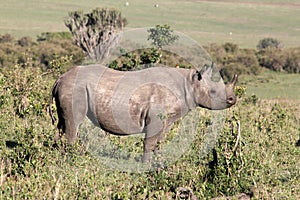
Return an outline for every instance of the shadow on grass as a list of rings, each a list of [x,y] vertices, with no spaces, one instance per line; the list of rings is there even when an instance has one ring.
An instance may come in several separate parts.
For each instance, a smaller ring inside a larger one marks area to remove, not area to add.
[[[7,148],[11,149],[15,148],[19,146],[23,146],[23,145],[15,141],[5,141],[5,144]],[[44,142],[43,145],[45,147],[50,147],[58,149],[59,147],[57,143],[52,144],[47,142]]]
[[[13,141],[6,141],[5,143],[7,148],[11,148],[10,149],[14,148],[18,146],[20,146],[22,145],[17,142]]]
[[[300,135],[299,138],[297,142],[296,141],[295,146],[300,147]]]

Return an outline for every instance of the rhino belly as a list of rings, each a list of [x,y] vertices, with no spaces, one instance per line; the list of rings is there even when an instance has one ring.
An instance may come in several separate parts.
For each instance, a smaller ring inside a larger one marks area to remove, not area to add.
[[[113,76],[102,76],[101,80],[99,81],[94,100],[94,110],[95,116],[98,122],[100,127],[110,133],[120,135],[124,135],[142,133],[144,128],[140,125],[139,118],[135,117],[135,118],[132,117],[130,111],[130,98],[122,92],[125,91],[119,92],[115,90],[118,85],[119,80],[124,76],[116,74]]]
[[[126,109],[124,109],[120,110],[120,109],[116,110],[116,108],[109,106],[106,105],[108,104],[98,104],[97,109],[97,118],[100,128],[110,133],[118,135],[125,135],[142,133],[143,132],[143,128],[139,123],[139,119],[130,117],[129,114]],[[125,105],[124,108],[126,107]]]

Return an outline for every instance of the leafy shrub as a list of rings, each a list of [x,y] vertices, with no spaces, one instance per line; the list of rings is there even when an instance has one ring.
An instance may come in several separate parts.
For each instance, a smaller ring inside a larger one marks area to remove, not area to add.
[[[179,36],[178,36],[172,33],[175,32],[171,29],[169,25],[165,24],[166,25],[156,25],[155,28],[150,28],[148,31],[149,35],[148,40],[152,40],[152,44],[158,48],[158,49],[162,49],[164,45],[165,46],[173,44],[175,41],[179,39]]]
[[[259,64],[263,67],[267,68],[271,70],[278,71],[283,71],[283,70],[285,63],[285,57],[284,52],[282,49],[270,47],[271,48],[265,48],[260,50],[257,54]]]
[[[241,74],[252,74],[256,75],[260,73],[261,66],[262,67],[275,71],[285,71],[291,73],[299,73],[300,61],[300,52],[299,48],[280,48],[281,44],[278,40],[271,38],[266,38],[261,40],[257,46],[258,51],[253,50],[249,49],[239,49],[237,45],[230,43],[226,43],[222,45],[212,44],[205,47],[206,49],[220,68],[225,80],[229,80],[232,75],[236,73]]]
[[[140,56],[141,62],[143,64],[159,63],[161,60],[161,55],[162,57],[161,51],[157,50],[159,49],[152,48],[147,50],[146,50],[142,52]]]
[[[220,70],[222,75],[225,80],[226,81],[230,80],[233,75],[236,74],[257,74],[261,71],[260,70],[259,64],[256,57],[255,50],[245,49],[239,49],[237,45],[235,44],[230,43],[226,43],[223,45],[212,44],[204,48],[206,48],[206,49],[212,57],[212,58],[217,64],[221,70]]]
[[[290,73],[300,73],[300,48],[290,48],[292,49],[288,49],[285,51],[285,55],[286,59],[285,63],[283,67],[284,70]]]
[[[8,34],[3,34],[5,35],[0,35],[0,43],[10,43],[14,41],[14,37],[12,35]]]
[[[241,49],[237,55],[237,63],[241,63],[246,69],[245,70],[245,74],[252,75],[250,74],[256,75],[260,73],[260,67],[256,56],[256,52],[254,50],[246,49]]]
[[[71,33],[67,32],[43,32],[45,33],[40,33],[42,34],[37,36],[37,41],[39,42],[43,41],[60,40],[71,40],[72,38],[72,37]]]
[[[265,38],[261,40],[260,40],[257,46],[257,49],[260,50],[270,48],[278,48],[280,47],[280,43],[277,39],[273,38]]]
[[[2,43],[0,46],[0,67],[5,67],[10,68],[17,64],[23,67],[33,66],[34,67],[38,67],[43,70],[47,70],[50,66],[50,62],[58,56],[73,56],[72,65],[81,64],[85,58],[80,48],[76,47],[73,43],[71,37],[70,39],[70,34],[64,33],[45,33],[38,36],[38,40],[34,41],[28,37],[23,37],[17,41],[11,37],[7,36],[2,36]]]
[[[44,81],[41,75],[41,72],[39,68],[23,68],[17,65],[9,70],[4,70],[2,77],[6,83],[2,87],[4,88],[4,92],[2,96],[3,101],[7,101],[10,100],[12,105],[15,109],[14,113],[19,117],[24,117],[32,115],[38,116],[43,114],[43,110],[46,110],[47,106],[48,100],[40,91],[42,84]],[[47,91],[51,87],[46,87],[42,89],[44,89]],[[5,100],[5,98],[9,98]]]
[[[244,86],[238,86],[238,84],[235,88],[235,94],[239,99],[245,96],[246,92],[246,87]]]
[[[149,48],[145,49],[141,49],[134,51],[130,52],[126,52],[126,50],[121,50],[124,51],[122,56],[111,62],[108,66],[110,68],[123,71],[132,71],[155,66],[156,65],[153,65],[158,63],[166,66],[173,67],[187,68],[191,68],[191,64],[187,61],[179,56],[174,54],[167,51],[161,50],[154,48]]]
[[[108,66],[108,67],[116,70],[125,71],[130,71],[137,70],[138,68],[141,64],[140,56],[138,52],[139,51],[130,52],[126,52],[126,50],[121,50],[124,51],[122,56],[111,62]]]
[[[34,44],[33,40],[29,37],[25,36],[26,37],[23,37],[18,40],[17,39],[17,44],[22,47],[28,47],[33,45]]]
[[[266,38],[261,40],[257,46],[258,51],[257,54],[257,58],[259,62],[260,66],[276,71],[285,71],[291,73],[299,73],[300,71],[300,64],[299,48],[290,48],[286,49],[280,48],[280,42],[277,40],[273,38]]]
[[[233,53],[237,53],[239,48],[238,49],[238,45],[236,44],[230,43],[228,42],[224,44],[223,47],[225,51],[225,52],[235,54]]]

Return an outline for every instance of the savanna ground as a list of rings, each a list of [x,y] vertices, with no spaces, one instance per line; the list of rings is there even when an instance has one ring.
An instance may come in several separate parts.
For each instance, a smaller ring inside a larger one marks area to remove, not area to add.
[[[200,156],[203,138],[211,123],[208,112],[200,109],[200,120],[197,137],[179,160],[158,171],[154,170],[146,173],[131,173],[114,170],[90,154],[80,142],[62,151],[53,147],[53,136],[56,131],[47,112],[50,98],[50,91],[55,78],[51,74],[45,75],[37,68],[16,66],[1,72],[0,77],[1,94],[0,99],[0,150],[0,199],[7,199],[179,199],[184,196],[181,192],[184,188],[200,199],[209,199],[215,197],[235,195],[241,193],[247,193],[254,199],[300,199],[300,129],[299,122],[300,118],[299,95],[300,75],[265,71],[257,76],[244,76],[240,78],[239,86],[246,87],[246,94],[242,95],[235,106],[227,110],[225,123],[214,151],[204,157]],[[235,0],[229,1],[129,1],[129,6],[124,6],[124,1],[80,1],[64,2],[60,1],[42,2],[43,1],[1,1],[0,15],[1,33],[12,33],[18,36],[35,35],[48,31],[66,31],[62,21],[69,11],[79,9],[88,10],[97,6],[108,6],[120,9],[129,22],[129,28],[150,26],[167,23],[177,30],[185,33],[196,39],[200,44],[213,43],[234,42],[244,47],[254,47],[260,39],[270,36],[279,39],[285,46],[300,46],[299,33],[300,7],[298,1],[239,1]],[[106,136],[115,148],[140,152],[142,148],[142,139]],[[58,59],[56,64],[63,68],[64,62]],[[175,127],[170,135],[177,135]],[[158,8],[153,6],[159,4]]]
[[[128,1],[130,6],[125,6],[125,1],[96,0],[82,1],[77,0],[71,1],[61,1],[57,0],[49,1],[41,1],[29,0],[25,1],[13,0],[9,1],[1,0],[0,17],[0,33],[10,33],[17,36],[30,36],[34,37],[43,32],[47,32],[68,31],[63,22],[69,11],[78,10],[88,11],[96,7],[111,7],[119,9],[122,13],[129,21],[128,28],[152,27],[158,24],[168,24],[174,29],[190,36],[203,45],[214,43],[232,42],[237,44],[241,47],[249,47],[254,48],[260,39],[268,37],[272,37],[278,39],[286,46],[292,46],[296,47],[300,46],[299,38],[300,28],[300,3],[296,0],[282,1],[284,0],[266,0],[262,2],[257,0],[247,1],[239,0],[225,1],[174,0],[170,1],[152,0],[134,0]],[[155,7],[156,3],[159,7]]]

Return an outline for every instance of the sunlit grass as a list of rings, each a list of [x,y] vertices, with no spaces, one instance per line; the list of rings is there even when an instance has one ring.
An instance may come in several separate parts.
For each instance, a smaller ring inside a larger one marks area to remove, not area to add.
[[[245,76],[240,78],[240,84],[245,84],[247,88],[247,92],[249,95],[254,94],[260,98],[269,99],[274,99],[289,100],[300,101],[300,74],[292,74],[275,72],[267,70],[263,70],[262,74],[255,76]]]
[[[0,10],[0,23],[1,21],[0,33],[10,33],[19,37],[24,36],[30,36],[34,37],[43,32],[48,32],[67,31],[63,21],[68,16],[68,12],[75,10],[80,10],[89,11],[94,8],[99,7],[113,7],[119,9],[122,13],[129,21],[128,28],[152,27],[158,24],[168,24],[176,30],[185,33],[195,39],[202,44],[231,42],[236,43],[242,47],[255,47],[259,40],[266,37],[273,37],[278,39],[286,46],[299,46],[299,28],[300,20],[299,3],[296,1],[269,1],[262,3],[259,1],[189,1],[178,0],[176,1],[132,0],[127,7],[124,1],[112,1],[106,0],[100,1],[90,0],[85,2],[77,0],[71,2],[73,3],[62,1],[43,1],[39,2],[31,0],[25,1],[14,0],[2,2]],[[155,7],[156,3],[160,6]]]

